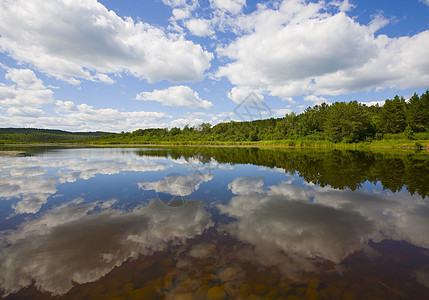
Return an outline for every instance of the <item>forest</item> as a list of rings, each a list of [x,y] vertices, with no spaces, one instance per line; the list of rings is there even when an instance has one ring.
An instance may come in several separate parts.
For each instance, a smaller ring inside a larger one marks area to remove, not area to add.
[[[336,102],[329,105],[325,103],[309,107],[299,114],[291,113],[279,118],[274,118],[250,121],[220,123],[213,126],[209,123],[203,123],[198,126],[192,127],[188,125],[184,127],[139,129],[132,132],[111,133],[103,132],[88,132],[76,133],[57,130],[33,129],[18,129],[8,128],[0,129],[0,143],[68,142],[75,143],[80,142],[106,144],[146,144],[167,143],[190,144],[255,143],[259,142],[295,145],[316,145],[324,142],[331,143],[352,143],[395,140],[422,141],[429,141],[429,89],[420,96],[415,93],[408,101],[403,97],[396,96],[392,99],[388,99],[382,106],[376,105],[368,106],[357,101],[345,102]]]
[[[151,129],[140,129],[133,132],[122,132],[118,134],[110,134],[102,141],[112,143],[141,143],[202,141],[207,142],[246,142],[287,140],[327,141],[335,143],[341,142],[346,143],[369,142],[376,140],[404,139],[409,140],[429,140],[429,89],[420,96],[416,93],[407,101],[402,97],[396,96],[392,99],[386,100],[383,106],[376,105],[367,106],[356,101],[346,102],[336,102],[330,105],[324,103],[306,109],[300,114],[291,113],[281,118],[274,118],[244,122],[231,121],[227,123],[220,123],[214,126],[207,122],[195,127],[186,126],[182,128],[174,127],[170,129],[165,128]]]
[[[71,132],[60,130],[45,129],[27,128],[0,128],[0,143],[48,143],[67,143],[86,142],[96,140],[103,137],[109,133],[101,132]]]

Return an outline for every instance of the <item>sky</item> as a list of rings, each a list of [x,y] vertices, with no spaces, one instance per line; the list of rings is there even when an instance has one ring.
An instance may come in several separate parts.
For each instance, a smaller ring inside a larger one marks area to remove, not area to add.
[[[429,88],[429,0],[313,0],[269,0],[263,1],[241,0],[30,0],[0,0],[0,127],[23,127],[85,131],[133,131],[137,129],[194,126],[207,122],[213,125],[232,120],[252,120],[256,118],[281,117],[290,112],[300,113],[306,108],[317,104],[356,100],[371,105],[399,95],[408,98],[415,93],[421,94]]]

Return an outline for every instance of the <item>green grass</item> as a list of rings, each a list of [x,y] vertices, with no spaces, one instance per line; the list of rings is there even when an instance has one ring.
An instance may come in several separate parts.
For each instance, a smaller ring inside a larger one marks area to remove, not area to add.
[[[114,140],[104,140],[92,141],[91,144],[104,145],[121,145],[125,144],[134,145],[140,145],[144,144],[153,145],[188,145],[190,146],[195,145],[218,146],[249,146],[262,147],[266,146],[271,147],[310,147],[333,148],[353,149],[374,148],[386,148],[409,149],[413,149],[418,150],[427,148],[429,144],[429,140],[386,140],[366,142],[350,143],[340,142],[339,144],[324,140],[308,140],[302,139],[292,140],[275,140],[253,141],[243,141],[239,142],[231,141],[149,141],[151,142],[134,140]]]

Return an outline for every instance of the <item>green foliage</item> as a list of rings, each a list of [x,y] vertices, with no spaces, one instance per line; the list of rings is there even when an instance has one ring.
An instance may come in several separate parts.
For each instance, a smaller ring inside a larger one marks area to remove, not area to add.
[[[411,127],[414,132],[429,132],[429,91],[425,91],[427,92],[419,98],[417,94],[415,94],[411,97],[408,105],[407,116],[407,122]]]
[[[414,132],[410,124],[408,124],[404,132],[404,134],[405,138],[409,140],[413,140],[414,138]]]
[[[327,112],[327,117],[325,125],[325,132],[330,140],[334,142],[339,142],[343,141],[347,143],[362,141],[364,140],[368,132],[369,126],[369,120],[366,112],[363,106],[357,102],[353,101],[348,103],[340,102],[335,103],[330,106]]]
[[[0,128],[0,140],[4,143],[54,143],[61,142],[59,143],[71,142],[75,143],[80,142],[86,142],[102,138],[104,135],[104,139],[109,134],[105,132],[70,132],[59,130],[40,129],[30,128]]]
[[[195,127],[187,125],[182,129],[177,127],[170,128],[140,129],[133,132],[109,133],[98,132],[86,133],[75,133],[56,130],[26,129],[0,129],[0,141],[7,143],[46,142],[91,142],[107,144],[161,144],[165,143],[176,144],[196,144],[200,143],[211,144],[233,143],[246,144],[276,141],[285,145],[296,146],[314,145],[334,143],[354,143],[358,142],[373,143],[389,140],[398,141],[405,140],[429,140],[429,91],[419,97],[416,93],[408,102],[402,97],[396,96],[391,100],[387,100],[383,106],[365,106],[356,101],[346,102],[336,102],[330,105],[324,103],[307,108],[300,114],[290,113],[281,118],[274,118],[244,122],[231,121],[227,123],[221,123],[214,126],[208,123],[203,123]]]
[[[404,98],[402,97],[395,96],[393,100],[386,100],[381,110],[380,117],[381,122],[380,126],[382,131],[386,133],[399,133],[404,131],[407,125],[406,119],[407,111],[407,105]]]

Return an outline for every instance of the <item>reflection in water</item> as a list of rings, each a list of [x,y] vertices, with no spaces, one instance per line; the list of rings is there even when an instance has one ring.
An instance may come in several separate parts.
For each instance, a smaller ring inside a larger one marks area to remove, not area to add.
[[[404,187],[412,194],[416,193],[424,197],[429,196],[429,164],[428,153],[424,152],[413,153],[409,152],[400,152],[392,150],[380,152],[366,151],[319,149],[287,149],[282,148],[272,149],[240,148],[192,147],[173,147],[175,148],[150,150],[139,154],[161,157],[184,158],[188,160],[196,156],[203,162],[208,162],[213,159],[222,164],[228,163],[237,164],[250,164],[272,168],[280,168],[292,174],[297,174],[308,182],[324,186],[328,185],[338,189],[343,189],[347,188],[354,191],[360,189],[365,182],[381,182],[384,189],[388,189],[394,192],[400,191]]]
[[[161,171],[166,169],[170,166],[165,162],[160,162],[149,157],[140,157],[135,155],[133,151],[126,151],[122,149],[109,149],[109,151],[99,151],[102,149],[80,149],[78,150],[70,150],[62,152],[54,152],[49,155],[36,156],[19,158],[1,158],[0,171],[0,198],[7,200],[16,198],[21,200],[13,206],[14,214],[34,214],[38,212],[43,204],[47,203],[48,198],[57,192],[57,184],[66,183],[75,183],[78,179],[87,180],[99,175],[112,175],[129,171],[138,172]],[[54,173],[50,170],[57,170]]]
[[[295,297],[302,299],[425,299],[429,297],[429,237],[426,233],[429,223],[428,185],[413,176],[412,171],[425,178],[429,172],[428,159],[419,154],[406,156],[366,152],[316,151],[239,149],[175,148],[171,149],[86,149],[49,152],[30,157],[0,158],[0,204],[14,213],[2,221],[6,224],[16,216],[27,214],[28,219],[16,219],[17,225],[0,228],[0,287],[10,299],[47,298],[40,291],[70,299],[98,297],[104,299],[114,298],[185,299],[233,299]],[[180,205],[171,204],[176,197],[182,200]],[[391,171],[390,164],[400,169]]]
[[[220,211],[239,219],[226,226],[227,230],[238,239],[255,245],[255,250],[261,254],[260,258],[275,260],[276,255],[281,261],[271,261],[272,265],[281,264],[282,257],[276,254],[280,252],[292,253],[304,257],[320,257],[338,263],[348,255],[363,248],[374,229],[373,222],[353,211],[343,211],[310,202],[301,196],[303,192],[301,188],[289,185],[271,187],[264,193],[238,195],[232,198],[228,205],[219,205]],[[241,184],[246,180],[240,180]],[[245,186],[240,187],[245,190]]]
[[[64,294],[73,287],[73,282],[82,283],[95,281],[109,272],[116,266],[120,266],[123,262],[130,258],[137,258],[140,254],[147,255],[160,250],[170,242],[180,242],[193,237],[212,225],[210,215],[203,207],[200,202],[191,201],[178,208],[168,210],[156,200],[145,207],[139,207],[128,213],[112,209],[101,203],[83,204],[81,199],[64,205],[48,212],[39,219],[22,224],[20,229],[10,234],[3,242],[3,246],[8,245],[0,260],[0,267],[3,271],[0,275],[0,284],[7,294],[17,291],[33,282],[40,290],[50,292],[54,294]]]
[[[386,239],[391,240],[402,240],[421,247],[429,248],[429,237],[426,232],[429,225],[429,207],[427,202],[419,197],[402,192],[394,197],[390,194],[342,191],[310,185],[302,187],[286,182],[273,186],[263,187],[263,178],[250,177],[236,178],[228,187],[236,194],[227,205],[218,205],[221,212],[238,219],[224,227],[238,239],[255,245],[255,249],[262,260],[270,259],[272,265],[281,264],[282,257],[275,254],[283,252],[293,253],[305,258],[313,258],[317,257],[339,263],[349,255],[355,252],[367,249],[368,241],[379,242]]]
[[[154,182],[142,182],[138,183],[139,188],[146,190],[153,190],[159,193],[167,193],[173,196],[182,196],[182,197],[191,195],[194,191],[198,190],[201,184],[205,182],[209,181],[213,179],[213,174],[196,172],[189,175],[171,175],[163,177],[161,180]]]

